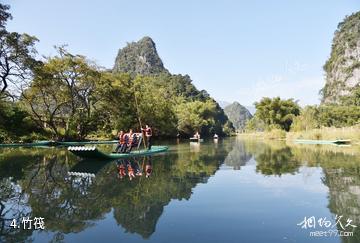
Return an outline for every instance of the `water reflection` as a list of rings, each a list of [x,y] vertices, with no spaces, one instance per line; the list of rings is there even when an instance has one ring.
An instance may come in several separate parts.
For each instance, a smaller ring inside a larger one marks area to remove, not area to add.
[[[49,239],[55,241],[62,240],[67,234],[80,232],[92,227],[96,227],[96,223],[111,215],[119,227],[129,234],[139,235],[144,239],[149,239],[154,233],[166,206],[173,200],[189,200],[195,187],[200,183],[207,183],[210,177],[214,175],[223,163],[236,170],[256,161],[255,169],[258,174],[278,178],[286,175],[290,176],[299,173],[300,168],[304,166],[323,168],[322,183],[329,188],[328,207],[332,215],[342,215],[346,218],[351,218],[356,225],[354,237],[344,237],[342,242],[359,242],[360,212],[360,163],[358,150],[353,148],[344,149],[321,146],[301,146],[274,142],[268,143],[259,141],[231,139],[215,144],[211,143],[194,146],[187,143],[174,146],[174,150],[163,156],[159,156],[103,162],[86,160],[80,161],[63,149],[1,149],[0,167],[0,241],[9,242],[16,242],[28,240],[34,236],[31,230],[12,229],[8,227],[14,218],[19,220],[23,217],[44,217]]]
[[[360,223],[360,166],[353,167],[351,166],[347,168],[325,168],[324,171],[323,183],[329,187],[329,202],[328,206],[331,212],[336,215],[343,216],[344,222],[344,227],[348,218],[349,219],[353,220],[352,224],[359,226],[353,230],[350,226],[350,230],[354,232],[354,237],[343,237],[343,242],[360,242],[360,229],[359,231]],[[340,225],[337,226],[338,230],[343,230]]]
[[[24,157],[19,157],[16,152],[6,151],[11,156],[7,156],[0,162],[1,174],[1,240],[10,241],[20,241],[31,236],[32,232],[9,229],[10,219],[15,218],[42,216],[46,218],[46,227],[48,231],[58,233],[53,236],[54,240],[62,238],[61,234],[66,234],[72,232],[79,232],[89,227],[94,226],[94,222],[101,219],[108,213],[113,211],[116,222],[128,232],[138,234],[147,239],[155,230],[156,224],[163,211],[164,207],[173,199],[189,199],[196,184],[206,182],[207,178],[215,173],[223,159],[223,155],[194,153],[172,154],[161,157],[133,159],[108,162],[91,161],[87,160],[77,162],[77,159],[63,151],[54,153],[44,150],[35,152],[33,157],[24,151]]]
[[[235,141],[231,143],[230,142],[228,146],[231,151],[230,151],[225,159],[224,163],[228,166],[232,166],[234,170],[240,170],[241,166],[244,166],[252,157],[252,153],[250,153],[246,147],[246,144],[244,140],[235,140]]]
[[[300,166],[320,166],[323,170],[322,182],[329,188],[329,201],[328,206],[335,219],[335,216],[342,216],[344,227],[348,219],[352,220],[352,224],[359,226],[355,228],[349,227],[345,230],[354,232],[354,236],[350,237],[342,237],[342,242],[360,242],[360,153],[358,147],[337,147],[330,145],[325,146],[317,145],[297,145],[281,143],[260,143],[256,142],[255,145],[250,141],[248,141],[248,148],[254,155],[257,162],[256,170],[265,175],[276,175],[280,176],[287,173],[293,174],[298,172]],[[336,226],[339,231],[344,231],[340,224]]]

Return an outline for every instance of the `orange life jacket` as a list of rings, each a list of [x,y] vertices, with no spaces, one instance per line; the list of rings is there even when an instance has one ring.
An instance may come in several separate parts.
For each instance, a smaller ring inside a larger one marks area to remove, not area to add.
[[[121,144],[125,144],[125,134],[124,134],[120,136],[119,139],[119,143]]]

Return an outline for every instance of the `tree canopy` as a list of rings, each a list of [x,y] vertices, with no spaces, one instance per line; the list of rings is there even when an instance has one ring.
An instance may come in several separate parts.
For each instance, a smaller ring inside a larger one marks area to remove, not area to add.
[[[293,99],[289,99],[283,100],[278,97],[273,98],[263,97],[260,101],[255,103],[256,108],[256,112],[253,119],[262,121],[266,126],[271,127],[280,128],[284,130],[289,131],[294,118],[300,114],[300,107]]]

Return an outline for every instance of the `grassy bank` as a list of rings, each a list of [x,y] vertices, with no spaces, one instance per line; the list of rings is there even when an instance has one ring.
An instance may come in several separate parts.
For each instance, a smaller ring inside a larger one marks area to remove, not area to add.
[[[313,129],[305,131],[291,132],[286,132],[282,130],[276,129],[270,131],[260,132],[255,132],[243,133],[237,135],[239,136],[250,137],[262,139],[275,139],[290,140],[301,139],[324,140],[349,139],[354,143],[360,144],[360,127],[358,124],[357,126],[338,128],[330,127],[326,127],[317,129]]]

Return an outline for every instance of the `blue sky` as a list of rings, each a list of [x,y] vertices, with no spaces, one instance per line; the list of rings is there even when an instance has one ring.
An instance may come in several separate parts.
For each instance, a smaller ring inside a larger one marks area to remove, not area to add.
[[[79,0],[75,1],[65,0],[59,1],[37,0],[28,1],[14,0],[5,0],[10,6],[14,19],[8,23],[8,30],[28,33],[37,36],[40,41],[37,48],[41,55],[55,55],[54,45],[68,44],[71,52],[84,55],[106,68],[112,68],[118,50],[128,42],[135,41],[144,36],[151,36],[156,43],[159,55],[170,72],[190,75],[198,89],[206,89],[215,99],[232,102],[236,100],[245,105],[250,105],[264,96],[272,97],[295,98],[302,105],[319,103],[318,91],[324,86],[324,75],[322,67],[330,53],[331,42],[338,23],[347,15],[360,10],[360,0],[319,0],[227,1],[192,1],[188,0],[176,1],[156,0],[130,1],[91,1]]]

